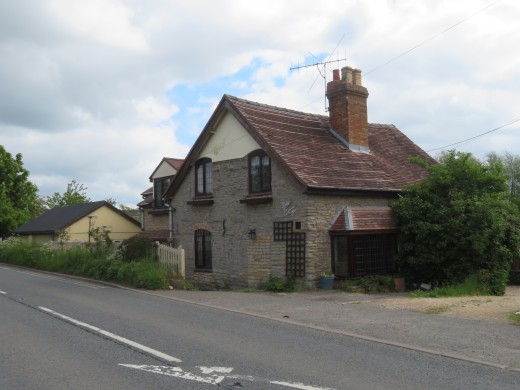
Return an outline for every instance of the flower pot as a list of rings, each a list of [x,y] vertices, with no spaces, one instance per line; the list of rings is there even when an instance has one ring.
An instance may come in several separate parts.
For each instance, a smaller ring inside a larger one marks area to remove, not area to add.
[[[320,289],[327,290],[332,290],[333,288],[334,276],[328,276],[324,275],[320,277]]]

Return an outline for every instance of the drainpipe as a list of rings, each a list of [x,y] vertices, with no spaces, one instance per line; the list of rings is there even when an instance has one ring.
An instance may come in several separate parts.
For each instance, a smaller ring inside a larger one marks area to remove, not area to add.
[[[170,202],[168,202],[168,213],[169,219],[168,217],[169,227],[169,233],[168,240],[171,246],[173,243],[173,214],[174,208],[172,207]]]

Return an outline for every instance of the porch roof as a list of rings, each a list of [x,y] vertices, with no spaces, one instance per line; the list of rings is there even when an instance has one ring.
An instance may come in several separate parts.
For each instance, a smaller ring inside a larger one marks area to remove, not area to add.
[[[334,232],[361,231],[384,230],[397,230],[397,224],[393,213],[390,207],[384,206],[369,206],[367,207],[344,207],[335,219],[329,230],[329,231]]]

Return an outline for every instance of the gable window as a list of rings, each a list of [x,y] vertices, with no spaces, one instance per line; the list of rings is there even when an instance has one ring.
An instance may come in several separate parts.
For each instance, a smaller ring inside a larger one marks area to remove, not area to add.
[[[195,231],[195,267],[200,269],[205,268],[207,269],[212,267],[211,237],[211,232],[203,229],[199,229]]]
[[[154,207],[159,208],[166,207],[163,197],[164,194],[172,180],[172,176],[168,176],[170,177],[166,177],[154,179],[153,183],[154,193]]]
[[[265,152],[261,150],[253,151],[249,156],[249,189],[250,193],[254,193],[271,192],[271,161]]]
[[[211,195],[213,191],[212,182],[212,163],[211,159],[207,158],[202,159],[198,160],[195,166],[195,191],[196,195]]]

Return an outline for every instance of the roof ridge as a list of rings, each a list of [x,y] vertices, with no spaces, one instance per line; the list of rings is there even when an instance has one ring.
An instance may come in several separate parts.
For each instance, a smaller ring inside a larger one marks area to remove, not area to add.
[[[261,107],[287,113],[291,113],[299,115],[303,115],[309,117],[324,119],[328,120],[329,118],[327,115],[311,113],[292,109],[287,108],[269,104],[257,102],[242,98],[240,98],[227,94],[225,94],[226,97],[236,102],[240,103],[241,102],[253,106]]]

